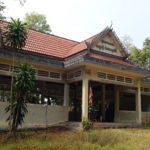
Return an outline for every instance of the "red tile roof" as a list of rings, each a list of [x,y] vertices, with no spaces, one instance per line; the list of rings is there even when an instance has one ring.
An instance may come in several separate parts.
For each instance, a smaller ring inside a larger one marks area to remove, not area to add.
[[[64,58],[66,54],[70,51],[72,47],[78,44],[78,42],[73,41],[56,36],[39,32],[32,30],[28,30],[28,36],[26,44],[24,48],[22,49],[26,50],[39,53],[56,57],[63,58]]]
[[[125,65],[133,67],[135,67],[135,65],[129,63],[124,61],[112,58],[106,56],[94,54],[92,53],[90,53],[89,56],[95,58],[99,59],[113,62]]]
[[[92,41],[97,35],[95,35],[89,38],[84,41],[81,42],[75,46],[70,49],[72,50],[68,51],[68,53],[66,55],[66,57],[70,56],[77,53],[82,51],[88,48],[86,43],[91,43]]]
[[[77,53],[82,51],[88,48],[87,47],[87,46],[85,42],[80,42],[82,43],[78,44],[70,49],[66,55],[66,57],[70,56]]]

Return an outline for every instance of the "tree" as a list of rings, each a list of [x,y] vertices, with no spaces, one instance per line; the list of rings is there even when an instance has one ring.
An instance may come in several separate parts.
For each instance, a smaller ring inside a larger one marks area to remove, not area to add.
[[[7,18],[3,16],[4,11],[6,8],[6,7],[3,2],[0,1],[0,20],[5,20]]]
[[[121,37],[121,41],[126,49],[127,49],[128,52],[130,52],[130,51],[134,46],[133,41],[131,37],[127,35],[125,35]]]
[[[14,134],[20,124],[20,127],[24,121],[24,118],[27,112],[27,107],[26,102],[30,99],[34,89],[35,85],[35,69],[31,66],[26,63],[22,63],[16,71],[16,75],[14,79],[13,85],[14,89],[13,96],[13,101],[12,106],[10,104],[6,109],[6,112],[10,111],[12,107],[12,113],[9,115],[8,120],[11,119],[12,119],[12,131]]]
[[[134,62],[140,65],[149,69],[150,69],[150,38],[146,38],[144,42],[143,43],[143,48],[141,49],[139,49],[133,45],[133,40],[128,36],[126,35],[122,37],[122,42],[126,49],[129,51],[130,55],[129,59],[133,62]]]
[[[44,16],[44,15],[33,12],[29,14],[29,13],[26,14],[24,20],[27,24],[27,27],[33,29],[37,30],[38,31],[49,33],[51,32],[51,29],[48,23],[47,24],[46,16]]]
[[[13,78],[14,74],[14,53],[15,49],[20,49],[25,46],[27,35],[26,27],[25,26],[26,24],[21,22],[20,19],[14,20],[12,17],[11,20],[10,25],[9,23],[7,27],[6,25],[6,30],[3,34],[4,41],[4,45],[8,47],[11,47],[13,52],[12,61],[13,61],[12,74],[11,84],[10,101],[10,116],[8,119],[10,127],[10,132],[12,129],[12,119],[14,118],[10,118],[12,117],[13,105],[13,88],[14,76]]]
[[[4,40],[5,38],[4,45],[15,49],[20,49],[25,46],[26,42],[27,35],[26,24],[21,22],[20,19],[14,20],[16,19],[11,18],[11,23],[6,26],[6,30],[3,34]]]
[[[129,59],[138,64],[141,64],[141,66],[144,62],[142,54],[142,50],[139,49],[135,47],[130,50],[130,55]]]
[[[143,49],[144,56],[145,60],[145,64],[148,69],[150,70],[150,49]]]
[[[137,47],[132,48],[130,52],[131,52],[131,54],[129,58],[130,60],[147,68],[150,69],[150,39],[148,38],[147,37],[143,43],[143,48],[141,49],[135,48]]]
[[[150,68],[150,38],[148,37],[144,40],[143,45],[143,51],[145,59],[146,65],[148,68],[149,70]]]
[[[146,38],[144,42],[143,43],[143,48],[146,49],[150,49],[150,38]]]

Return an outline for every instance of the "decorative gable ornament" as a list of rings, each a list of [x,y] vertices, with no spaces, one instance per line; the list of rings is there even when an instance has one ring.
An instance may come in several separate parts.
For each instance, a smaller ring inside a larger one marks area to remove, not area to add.
[[[126,50],[115,33],[111,28],[108,27],[106,28],[101,32],[99,34],[95,35],[90,44],[90,49],[103,52],[118,56],[124,57],[128,57],[127,51]]]

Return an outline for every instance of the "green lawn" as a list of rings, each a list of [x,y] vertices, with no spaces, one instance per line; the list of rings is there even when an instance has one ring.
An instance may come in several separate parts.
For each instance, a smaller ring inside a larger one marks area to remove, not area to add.
[[[46,139],[45,136],[45,131],[31,132],[27,132],[19,133],[17,137],[17,139],[8,138],[6,134],[0,135],[0,150],[149,150],[150,148],[150,129],[102,129],[98,130],[93,130],[88,132],[78,131],[74,132],[72,131],[60,131],[54,130],[48,131]]]

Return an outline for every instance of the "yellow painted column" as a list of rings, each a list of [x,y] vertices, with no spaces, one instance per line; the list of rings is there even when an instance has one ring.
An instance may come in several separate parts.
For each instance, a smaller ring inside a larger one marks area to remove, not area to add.
[[[88,118],[88,101],[89,97],[88,96],[89,86],[89,82],[88,78],[84,77],[82,81],[82,121],[83,119],[84,118]]]
[[[142,118],[141,105],[141,91],[140,80],[138,80],[137,85],[136,99],[136,122],[140,124],[142,123]]]
[[[66,83],[64,85],[64,99],[63,106],[69,106],[69,85],[70,84]]]

